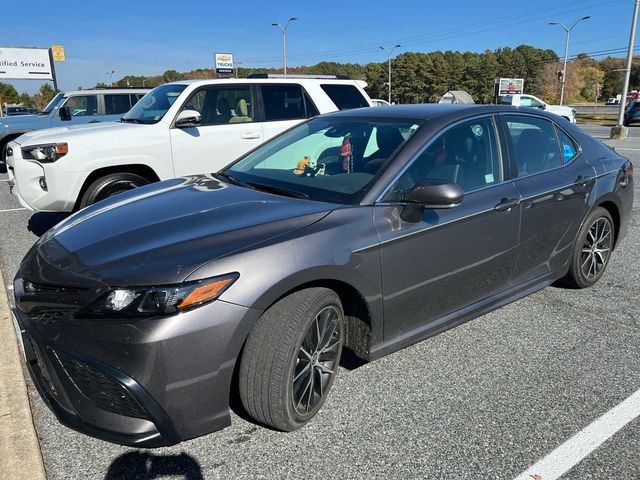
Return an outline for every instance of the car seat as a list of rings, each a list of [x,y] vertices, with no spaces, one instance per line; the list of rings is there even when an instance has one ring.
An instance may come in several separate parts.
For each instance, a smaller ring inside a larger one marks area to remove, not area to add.
[[[547,168],[548,152],[547,145],[547,141],[544,134],[538,129],[529,128],[521,132],[516,149],[518,169],[520,174],[530,174],[542,171]]]
[[[242,123],[251,122],[252,120],[248,113],[248,102],[242,98],[238,100],[235,110],[235,116],[231,117],[228,123]]]

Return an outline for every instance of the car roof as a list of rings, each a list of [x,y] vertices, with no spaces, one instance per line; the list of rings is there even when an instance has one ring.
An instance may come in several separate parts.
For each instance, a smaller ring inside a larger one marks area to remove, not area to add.
[[[102,93],[105,94],[109,94],[140,93],[147,93],[152,89],[149,87],[128,87],[126,88],[103,88],[87,89],[71,91],[65,91],[64,94],[65,97],[73,95],[94,94]]]
[[[544,117],[557,121],[559,116],[528,107],[514,107],[510,105],[456,104],[435,104],[418,104],[369,107],[347,110],[327,114],[323,116],[375,119],[431,120],[440,119],[451,121],[467,118],[473,116],[494,113],[522,113]]]
[[[172,82],[169,84],[186,85],[195,85],[199,84],[204,85],[219,83],[231,84],[236,83],[246,84],[247,83],[258,83],[262,84],[267,83],[282,83],[289,84],[293,83],[300,84],[316,84],[320,83],[325,84],[329,83],[342,84],[362,84],[363,80],[324,78],[302,78],[294,76],[289,77],[275,78],[219,78],[197,79],[191,79]]]

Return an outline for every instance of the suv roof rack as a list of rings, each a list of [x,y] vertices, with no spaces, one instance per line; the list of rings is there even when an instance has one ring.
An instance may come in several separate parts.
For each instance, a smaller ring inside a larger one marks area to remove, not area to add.
[[[333,75],[311,74],[286,74],[288,75],[280,74],[255,73],[249,75],[248,78],[272,78],[285,79],[289,78],[294,79],[331,79],[350,80],[350,77],[345,75]]]
[[[121,87],[117,86],[113,86],[111,87],[108,86],[104,87],[98,87],[88,88],[84,90],[116,90],[137,89],[151,89],[151,87],[137,86],[125,86]]]

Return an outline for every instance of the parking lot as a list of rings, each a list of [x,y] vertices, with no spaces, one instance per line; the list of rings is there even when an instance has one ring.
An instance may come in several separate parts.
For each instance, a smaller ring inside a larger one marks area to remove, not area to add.
[[[628,236],[614,255],[604,278],[592,289],[574,290],[551,287],[409,348],[351,370],[342,369],[326,405],[309,425],[293,433],[274,432],[233,415],[231,428],[166,449],[138,450],[104,443],[61,426],[30,387],[30,401],[49,479],[214,478],[514,478],[640,389],[640,345],[638,303],[640,296],[640,206],[637,200]],[[0,187],[0,264],[8,289],[24,254],[37,238],[62,217],[51,214],[33,214],[20,206],[6,188],[6,174],[1,175]],[[635,418],[577,465],[567,464],[564,478],[595,479],[640,478],[640,419]],[[640,128],[634,128],[629,139],[611,143],[640,170]],[[608,135],[609,127],[587,127],[592,135],[602,138]],[[640,198],[637,178],[635,197]]]

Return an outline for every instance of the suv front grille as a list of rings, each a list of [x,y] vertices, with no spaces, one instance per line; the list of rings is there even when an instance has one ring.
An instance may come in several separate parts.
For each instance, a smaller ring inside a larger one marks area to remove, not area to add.
[[[66,372],[79,391],[96,406],[105,410],[122,415],[139,418],[148,418],[147,412],[135,399],[125,386],[109,375],[72,356],[57,351],[58,357]]]

